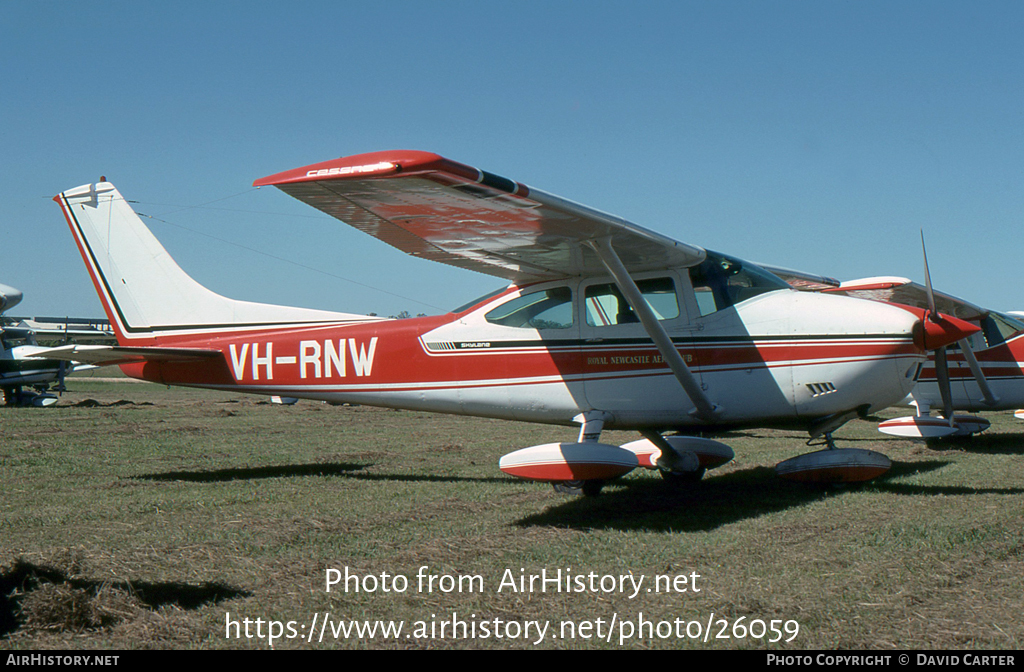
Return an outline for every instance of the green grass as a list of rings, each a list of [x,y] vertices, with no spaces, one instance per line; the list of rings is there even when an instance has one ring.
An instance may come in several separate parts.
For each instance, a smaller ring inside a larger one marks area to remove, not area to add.
[[[75,379],[59,405],[45,409],[0,408],[0,648],[266,648],[265,639],[225,639],[226,616],[309,624],[313,617],[416,621],[460,618],[583,622],[601,619],[698,622],[796,620],[800,632],[793,641],[770,644],[761,639],[626,638],[545,639],[539,646],[553,648],[1017,648],[1024,640],[1024,468],[1024,425],[1007,413],[987,414],[994,426],[980,438],[939,446],[882,436],[866,421],[853,421],[836,434],[841,446],[879,449],[895,462],[889,475],[861,487],[814,489],[779,480],[771,469],[778,461],[809,451],[801,433],[770,430],[736,432],[724,438],[738,457],[693,487],[673,488],[641,469],[608,486],[597,499],[557,496],[549,486],[509,479],[496,468],[501,454],[532,444],[575,440],[575,429],[307,402],[288,407],[268,404],[259,397]],[[518,576],[521,569],[642,576],[699,574],[700,593],[525,592],[496,591],[506,569]],[[277,648],[528,648],[525,639],[401,638],[306,641],[304,637],[275,641]],[[326,571],[347,568],[361,576],[404,575],[411,583],[406,593],[324,591]],[[482,593],[419,592],[414,579],[422,565],[434,574],[483,577]],[[637,438],[630,432],[605,432],[601,441],[616,443]]]

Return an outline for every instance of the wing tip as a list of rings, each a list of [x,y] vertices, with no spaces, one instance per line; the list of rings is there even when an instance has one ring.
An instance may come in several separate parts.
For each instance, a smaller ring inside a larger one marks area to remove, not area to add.
[[[390,150],[348,156],[321,162],[277,173],[254,181],[253,187],[274,186],[331,179],[375,177],[390,175],[410,169],[424,167],[448,161],[436,154],[414,150]]]

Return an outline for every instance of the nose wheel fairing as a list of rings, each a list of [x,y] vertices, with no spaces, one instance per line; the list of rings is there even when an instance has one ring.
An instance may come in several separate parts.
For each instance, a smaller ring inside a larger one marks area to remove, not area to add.
[[[891,461],[885,456],[877,452],[863,449],[839,448],[828,448],[823,450],[805,454],[783,461],[776,466],[776,472],[779,476],[788,480],[813,484],[850,483],[867,481],[882,475],[891,468]]]

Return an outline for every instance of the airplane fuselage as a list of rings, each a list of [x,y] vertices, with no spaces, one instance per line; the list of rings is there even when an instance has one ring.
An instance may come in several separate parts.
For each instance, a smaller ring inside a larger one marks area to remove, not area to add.
[[[694,406],[639,323],[602,324],[580,297],[607,279],[589,279],[513,287],[464,311],[441,316],[326,326],[238,331],[229,334],[177,333],[139,339],[119,339],[122,344],[220,349],[221,364],[152,362],[121,366],[129,375],[165,384],[190,385],[236,391],[557,424],[571,424],[577,415],[594,409],[608,414],[607,428],[708,428],[712,426],[804,426],[822,417],[854,410],[872,412],[905,398],[925,357],[912,341],[911,328],[917,317],[902,309],[866,301],[778,290],[706,315],[683,310],[663,322],[675,346],[721,411],[713,423],[694,415]],[[553,321],[542,322],[541,327],[510,325],[502,306],[545,292],[573,297]],[[668,273],[678,290],[676,302],[686,308],[693,297],[685,271]]]
[[[71,368],[66,361],[30,357],[48,348],[35,345],[13,345],[5,338],[6,334],[0,334],[0,382],[4,403],[10,405],[22,405],[26,404],[49,405],[49,401],[42,403],[41,399],[56,400],[52,395],[43,394],[55,383],[60,390],[64,373]],[[32,388],[37,391],[27,391],[22,388]]]
[[[37,346],[25,345],[7,349],[0,348],[0,383],[5,387],[17,385],[34,385],[52,382],[57,380],[62,363],[58,360],[32,359],[28,356],[47,349]]]

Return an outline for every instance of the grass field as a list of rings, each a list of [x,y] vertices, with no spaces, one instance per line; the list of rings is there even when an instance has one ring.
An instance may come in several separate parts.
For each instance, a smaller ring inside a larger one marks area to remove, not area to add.
[[[250,396],[74,379],[59,405],[48,409],[0,408],[0,648],[267,648],[267,635],[278,629],[275,648],[546,648],[1007,649],[1024,644],[1024,424],[1007,413],[988,413],[993,428],[974,440],[934,448],[877,434],[872,423],[855,420],[836,433],[841,446],[877,449],[892,458],[895,467],[882,479],[857,488],[812,489],[779,480],[771,466],[809,450],[801,433],[769,430],[737,432],[723,439],[738,457],[694,486],[675,488],[639,469],[591,499],[556,495],[549,486],[513,480],[496,469],[499,456],[519,447],[575,438],[574,429],[308,402],[281,407]],[[577,592],[513,591],[503,579],[560,570],[597,582]],[[402,621],[400,636],[345,637],[331,633],[349,620]],[[325,590],[329,570],[346,570],[361,583]],[[602,442],[626,442],[636,434],[605,432]],[[417,575],[434,576],[433,590],[420,589]]]

